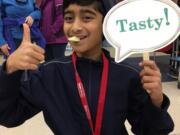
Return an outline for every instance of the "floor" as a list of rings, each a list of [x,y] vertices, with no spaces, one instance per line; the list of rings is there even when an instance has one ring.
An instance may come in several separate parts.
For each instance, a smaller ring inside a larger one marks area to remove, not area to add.
[[[9,129],[4,127],[0,126],[0,135],[53,135],[49,128],[46,125],[43,119],[42,113],[40,113],[31,119],[27,121],[22,125],[18,127]],[[180,135],[180,89],[177,89],[177,81],[173,81],[171,82],[167,82],[163,83],[163,89],[165,94],[170,98],[171,104],[168,111],[171,115],[173,119],[175,124],[175,128],[173,132],[169,135]],[[126,121],[126,125],[130,135],[134,135],[130,132],[130,126]]]

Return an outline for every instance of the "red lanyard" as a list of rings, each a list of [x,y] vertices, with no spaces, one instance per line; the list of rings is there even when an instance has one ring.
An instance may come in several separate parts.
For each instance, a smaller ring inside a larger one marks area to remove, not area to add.
[[[103,69],[101,81],[100,88],[100,92],[98,102],[97,113],[96,117],[95,130],[94,130],[89,106],[88,104],[86,95],[84,87],[77,70],[76,65],[76,58],[77,58],[75,53],[72,54],[72,58],[73,64],[75,71],[76,80],[77,84],[78,91],[81,101],[82,104],[91,129],[92,131],[92,135],[100,135],[101,128],[102,126],[102,122],[104,107],[105,100],[107,88],[108,73],[109,63],[108,59],[105,56],[103,52],[102,51],[103,65]]]

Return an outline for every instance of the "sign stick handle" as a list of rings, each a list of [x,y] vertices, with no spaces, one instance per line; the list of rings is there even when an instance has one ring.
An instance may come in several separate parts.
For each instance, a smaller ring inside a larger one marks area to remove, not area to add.
[[[143,55],[143,60],[149,60],[150,59],[149,52],[144,52]],[[149,90],[145,90],[148,91],[146,92],[150,94],[151,92]],[[147,68],[149,67],[145,67],[143,68]]]
[[[149,53],[150,52],[144,52],[143,55],[143,60],[149,60],[149,56],[150,58]]]

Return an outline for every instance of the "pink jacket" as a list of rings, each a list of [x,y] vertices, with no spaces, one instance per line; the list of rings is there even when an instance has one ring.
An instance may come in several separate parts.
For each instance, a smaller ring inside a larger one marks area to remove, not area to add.
[[[63,29],[63,23],[62,8],[63,0],[42,0],[40,7],[42,13],[42,17],[40,23],[40,27],[41,31],[43,34],[46,40],[47,44],[56,44],[67,43],[67,40],[64,34]]]

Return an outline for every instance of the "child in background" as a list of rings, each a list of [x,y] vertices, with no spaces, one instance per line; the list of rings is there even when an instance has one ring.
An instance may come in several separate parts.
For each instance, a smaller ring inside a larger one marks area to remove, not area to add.
[[[66,36],[70,41],[74,51],[72,55],[61,59],[51,61],[43,64],[38,68],[39,62],[44,59],[44,50],[41,48],[32,44],[30,40],[29,28],[24,23],[24,37],[20,47],[11,55],[10,55],[0,71],[0,124],[9,127],[15,126],[19,125],[39,112],[42,111],[47,124],[56,135],[128,135],[125,125],[125,121],[128,120],[132,127],[132,132],[137,135],[166,135],[172,131],[174,126],[173,122],[167,111],[169,104],[169,99],[162,92],[161,74],[156,64],[150,60],[141,62],[142,71],[141,72],[124,62],[119,63],[115,63],[113,58],[110,57],[109,53],[101,48],[103,35],[102,32],[102,24],[105,13],[103,3],[99,0],[65,0],[63,3],[64,27],[64,31]],[[22,69],[36,70],[29,72],[28,79],[23,81]]]
[[[8,56],[17,49],[20,44],[22,40],[23,34],[22,24],[25,23],[27,23],[31,30],[32,40],[44,48],[45,46],[45,41],[39,30],[38,25],[38,23],[40,19],[41,14],[39,9],[36,7],[35,2],[34,0],[0,0],[0,49],[2,53],[6,56]]]
[[[45,60],[50,60],[56,58],[64,57],[65,49],[67,44],[67,40],[64,34],[63,29],[63,23],[62,8],[63,0],[41,0],[40,8],[42,13],[42,16],[40,24],[40,28],[47,42],[45,50]]]

